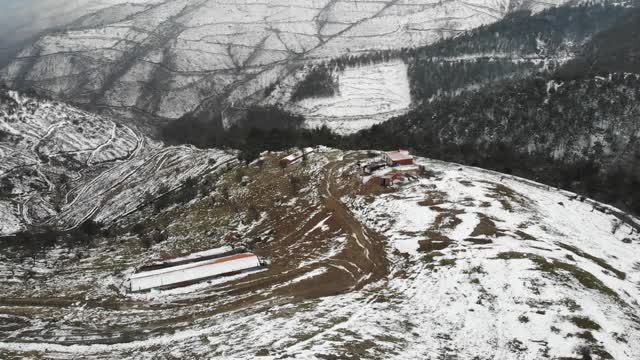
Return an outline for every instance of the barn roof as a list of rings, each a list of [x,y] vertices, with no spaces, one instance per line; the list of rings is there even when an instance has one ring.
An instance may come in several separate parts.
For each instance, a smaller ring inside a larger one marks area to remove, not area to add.
[[[291,154],[283,158],[282,159],[282,160],[287,161],[292,161],[296,160],[299,156],[298,154]]]
[[[131,291],[142,291],[155,288],[172,287],[193,283],[215,277],[257,268],[261,266],[259,258],[255,254],[247,253],[242,253],[215,259],[186,264],[134,274],[130,278],[130,283]]]
[[[396,150],[394,151],[389,151],[385,152],[385,155],[389,157],[392,161],[398,161],[402,160],[413,159],[413,156],[406,150]]]
[[[221,258],[192,263],[185,264],[154,270],[134,274],[129,278],[136,279],[168,273],[175,272],[175,271],[189,269],[218,264],[245,258],[257,258],[256,254],[248,253],[242,253]]]
[[[281,159],[283,161],[293,162],[302,157],[306,154],[310,154],[316,151],[315,150],[315,149],[310,147],[306,147],[300,151],[300,150],[293,153]]]

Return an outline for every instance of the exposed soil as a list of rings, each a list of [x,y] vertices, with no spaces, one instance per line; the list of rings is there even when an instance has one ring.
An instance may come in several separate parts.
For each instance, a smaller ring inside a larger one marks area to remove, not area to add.
[[[496,237],[505,235],[503,231],[497,228],[496,224],[490,218],[483,214],[478,214],[480,221],[479,223],[470,235],[472,237],[483,236]]]

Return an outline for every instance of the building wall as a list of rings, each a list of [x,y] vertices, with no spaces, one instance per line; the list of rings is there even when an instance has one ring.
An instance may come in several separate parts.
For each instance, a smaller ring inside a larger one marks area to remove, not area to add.
[[[409,165],[413,164],[413,159],[404,159],[406,160],[402,160],[395,162],[399,165]]]

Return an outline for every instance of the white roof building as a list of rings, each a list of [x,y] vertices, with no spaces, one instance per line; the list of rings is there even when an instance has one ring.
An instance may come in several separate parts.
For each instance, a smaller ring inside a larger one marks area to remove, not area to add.
[[[232,274],[240,272],[259,268],[261,265],[259,258],[254,254],[250,253],[241,253],[228,256],[206,260],[193,262],[137,273],[130,277],[130,283],[131,291],[143,291],[155,288],[167,288],[187,285],[219,276]]]

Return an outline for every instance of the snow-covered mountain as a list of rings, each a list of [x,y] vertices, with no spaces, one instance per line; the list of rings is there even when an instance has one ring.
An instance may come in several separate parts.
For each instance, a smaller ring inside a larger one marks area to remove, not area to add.
[[[358,165],[371,161],[372,152],[346,152],[322,148],[283,171],[278,164],[283,154],[264,154],[261,161],[237,167],[221,176],[213,189],[188,203],[145,217],[143,228],[165,228],[169,240],[147,247],[133,234],[104,235],[90,248],[55,246],[24,262],[11,251],[0,253],[2,324],[0,328],[0,357],[85,358],[266,358],[324,359],[328,358],[461,359],[581,359],[587,353],[594,359],[635,359],[640,350],[639,299],[640,264],[637,259],[640,243],[637,219],[625,217],[618,210],[553,188],[498,173],[420,158],[415,165],[393,169],[405,178],[390,188],[383,188],[369,175],[363,175]],[[253,245],[255,253],[273,260],[266,270],[183,288],[135,295],[127,294],[123,283],[136,266],[153,259],[169,258],[219,246],[224,243]],[[381,177],[390,168],[373,174]]]
[[[53,224],[65,228],[74,227],[88,219],[107,225],[137,210],[148,201],[180,187],[187,178],[202,176],[235,159],[235,154],[214,150],[201,150],[185,146],[168,147],[143,135],[134,128],[78,109],[62,103],[25,96],[13,91],[0,90],[0,180],[2,184],[2,196],[0,200],[0,235],[12,234],[31,225]]]
[[[48,33],[19,53],[14,61],[2,71],[1,77],[12,87],[32,87],[48,93],[56,98],[128,117],[156,119],[173,119],[197,108],[217,107],[220,102],[238,103],[254,95],[260,95],[265,88],[290,74],[304,63],[377,49],[389,49],[424,45],[500,19],[511,11],[519,9],[539,10],[564,3],[560,0],[550,2],[485,0],[436,2],[421,0],[350,1],[318,0],[295,1],[265,0],[256,2],[207,0],[150,1],[113,3],[72,22],[62,31]]]
[[[609,75],[560,80],[549,76],[526,76],[571,60],[597,32],[620,20],[626,7],[561,8],[535,17],[520,13],[495,24],[431,47],[395,52],[370,52],[428,44],[501,19],[516,9],[540,10],[565,1],[426,1],[260,0],[85,0],[82,15],[63,30],[45,34],[0,73],[12,88],[31,87],[57,100],[0,89],[0,358],[89,359],[285,359],[637,359],[640,352],[640,219],[583,196],[510,175],[417,156],[413,165],[379,168],[370,175],[364,168],[383,159],[381,151],[348,151],[319,146],[287,166],[280,160],[291,152],[260,151],[335,141],[346,149],[411,145],[415,151],[450,159],[470,153],[497,161],[506,171],[517,161],[540,178],[545,167],[518,154],[525,151],[555,162],[549,173],[576,164],[575,180],[594,179],[599,167],[614,169],[600,185],[615,184],[618,198],[634,186],[640,157],[635,141],[640,133],[635,117],[640,77],[630,67]],[[125,283],[140,265],[236,244],[267,260],[264,268],[174,289],[131,294]],[[142,129],[190,114],[174,123],[175,142],[201,140],[204,146],[221,146],[208,140],[212,132],[243,151],[169,146]],[[244,109],[247,123],[288,116],[295,127],[236,129],[230,126]],[[300,129],[303,114],[308,128],[326,124],[343,134],[394,117],[384,125],[348,138]],[[295,102],[290,100],[306,79],[326,79],[325,88],[309,86]],[[590,47],[597,54],[613,36],[608,35]],[[497,81],[480,92],[459,92]],[[381,186],[381,178],[394,179],[393,186]],[[622,53],[613,46],[603,56]],[[318,88],[332,96],[312,96]],[[452,95],[431,99],[441,90]],[[530,61],[535,67],[511,66]],[[367,53],[363,61],[349,55]]]

